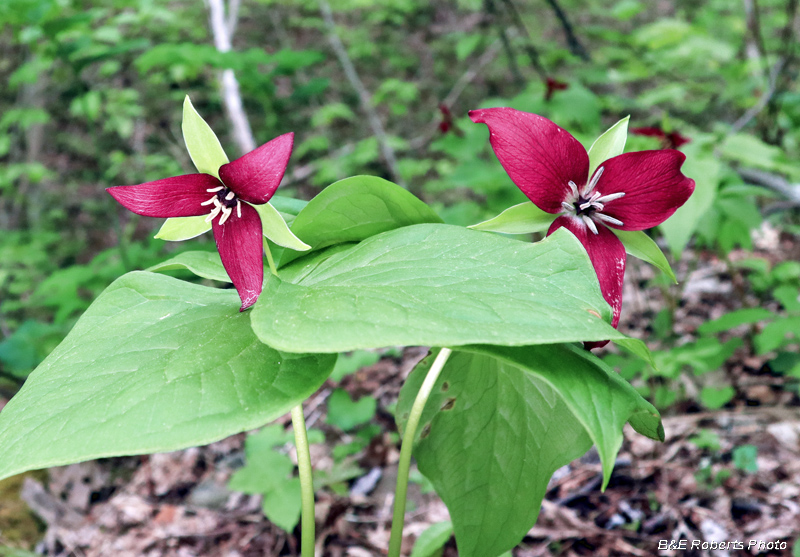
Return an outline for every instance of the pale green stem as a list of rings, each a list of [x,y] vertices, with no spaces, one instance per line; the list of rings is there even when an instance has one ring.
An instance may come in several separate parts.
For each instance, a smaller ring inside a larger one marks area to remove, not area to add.
[[[314,557],[315,549],[315,505],[312,470],[309,446],[302,405],[298,404],[291,411],[292,424],[295,438],[299,476],[301,488],[301,557]],[[276,276],[278,275],[268,242],[264,238],[263,245],[271,273]]]
[[[301,404],[294,407],[291,411],[292,423],[294,432],[301,489],[301,557],[314,557],[315,545],[315,504],[312,473],[309,446],[302,405]]]
[[[403,436],[398,466],[398,472],[388,557],[400,557],[410,466],[412,450],[417,428],[427,401],[431,393],[440,373],[451,353],[450,349],[442,348],[428,372],[416,397],[408,418]]]
[[[271,273],[275,276],[278,276],[277,270],[274,261],[269,245],[265,237],[263,240],[264,249],[268,262]]]

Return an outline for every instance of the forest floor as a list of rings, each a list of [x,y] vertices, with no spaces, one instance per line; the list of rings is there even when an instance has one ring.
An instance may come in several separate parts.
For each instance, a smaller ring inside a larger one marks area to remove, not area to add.
[[[687,396],[663,413],[666,443],[651,441],[628,428],[608,489],[601,493],[601,466],[594,450],[553,475],[537,524],[513,552],[514,557],[557,556],[679,556],[798,555],[800,528],[800,399],[795,385],[768,370],[766,357],[755,356],[746,342],[719,371],[736,389],[736,397],[721,410],[705,411],[692,400],[695,378],[683,377],[677,383]],[[47,555],[113,557],[299,555],[298,538],[270,524],[261,512],[261,498],[227,490],[229,476],[243,464],[244,433],[204,447],[148,456],[107,459],[18,476],[0,483],[0,495],[16,491],[27,505],[13,506],[9,497],[0,497],[0,542],[16,546],[34,542],[36,551]],[[318,555],[363,557],[384,555],[388,544],[398,448],[397,437],[384,432],[356,457],[365,474],[337,494],[328,489],[318,491],[316,508]],[[324,423],[325,401],[335,387],[345,388],[354,398],[369,394],[378,398],[378,411],[373,419],[385,431],[395,431],[389,408],[393,407],[404,380],[426,349],[406,348],[399,357],[386,357],[336,383],[330,380],[304,405],[309,426],[323,430],[327,442],[312,445],[312,460],[316,471],[333,467],[332,447],[347,440],[346,434]],[[678,264],[676,271],[685,284],[675,309],[675,332],[690,341],[698,325],[754,301],[738,293],[737,277],[728,273],[729,267],[708,254],[698,253],[694,270]],[[659,288],[638,289],[652,276],[648,267],[630,262],[621,329],[632,332],[653,321],[656,310],[665,304]],[[431,524],[448,520],[447,509],[435,494],[418,482],[411,484],[404,550],[408,555],[417,536]],[[752,255],[800,260],[800,245],[788,238],[774,237]],[[744,549],[691,549],[693,542],[742,542]],[[659,551],[660,546],[687,539],[687,550]],[[443,551],[446,557],[458,555],[452,538]],[[736,455],[733,449],[748,446],[756,450]],[[288,415],[280,423],[291,424]]]

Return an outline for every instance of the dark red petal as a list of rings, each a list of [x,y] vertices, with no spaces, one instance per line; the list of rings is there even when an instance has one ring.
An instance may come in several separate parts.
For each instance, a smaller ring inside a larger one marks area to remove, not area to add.
[[[132,212],[145,216],[163,218],[193,216],[197,216],[212,212],[210,206],[200,205],[215,195],[206,190],[222,186],[218,179],[208,174],[191,174],[168,178],[136,185],[111,187],[105,189],[117,201]]]
[[[680,169],[685,159],[685,155],[679,151],[668,149],[626,153],[603,162],[604,171],[598,182],[596,189],[604,196],[619,192],[626,192],[624,197],[608,202],[602,212],[623,222],[623,226],[608,225],[623,230],[643,230],[659,225],[669,217],[688,200],[694,190],[695,184],[693,180],[683,175]]]
[[[219,225],[220,218],[216,217],[212,222],[213,231],[219,253],[224,267],[235,287],[242,301],[241,312],[254,304],[262,290],[263,276],[263,248],[261,220],[256,210],[246,203],[241,203],[242,217],[237,217],[235,206],[231,216],[223,225]]]
[[[293,146],[293,133],[288,133],[278,137],[237,159],[220,167],[219,174],[222,181],[241,199],[254,204],[262,204],[269,201],[282,180]]]
[[[554,220],[548,231],[548,235],[552,234],[558,228],[565,227],[575,235],[585,248],[589,256],[598,278],[602,294],[613,310],[612,326],[616,328],[619,322],[622,302],[623,282],[626,260],[626,253],[623,245],[613,232],[601,224],[597,225],[598,234],[594,234],[591,230],[574,216],[560,216]],[[592,347],[598,347],[606,345],[607,341],[599,343],[586,343]]]
[[[574,181],[579,188],[586,183],[588,177],[589,159],[586,150],[572,135],[549,120],[543,117],[509,108],[494,108],[469,111],[469,115],[474,123],[486,123],[490,131],[490,141],[496,155],[511,179],[536,206],[549,213],[558,213],[562,211],[561,204],[570,190],[567,182]]]

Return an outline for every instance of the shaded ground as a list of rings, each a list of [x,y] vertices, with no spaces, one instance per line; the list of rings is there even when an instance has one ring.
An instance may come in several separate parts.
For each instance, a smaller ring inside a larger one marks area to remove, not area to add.
[[[514,553],[515,557],[597,555],[601,556],[700,555],[790,555],[800,533],[800,406],[796,385],[768,370],[765,357],[756,357],[746,344],[719,371],[736,389],[736,397],[721,411],[702,411],[692,398],[693,377],[677,383],[688,396],[663,414],[668,441],[660,445],[628,430],[610,485],[602,494],[600,465],[594,451],[555,473],[538,522]],[[208,446],[168,454],[103,460],[49,470],[49,479],[35,474],[0,483],[6,494],[21,488],[21,495],[41,522],[36,522],[0,492],[0,542],[21,545],[45,531],[35,550],[48,555],[104,556],[215,556],[298,555],[298,538],[270,525],[261,512],[260,497],[231,492],[225,487],[232,472],[243,465],[244,433]],[[322,555],[363,557],[386,554],[398,452],[396,438],[383,433],[355,457],[358,465],[369,474],[338,494],[328,488],[317,493],[318,546]],[[750,293],[737,294],[737,277],[728,266],[709,255],[699,254],[700,265],[694,270],[678,267],[686,285],[675,314],[676,331],[683,341],[691,339],[697,326],[732,309],[759,303]],[[425,350],[414,347],[346,377],[338,384],[357,398],[368,393],[379,399],[375,420],[385,432],[394,428],[389,409],[393,406],[404,378]],[[649,268],[632,263],[628,277],[624,328],[652,323],[656,309],[666,303],[659,289],[632,290],[652,277]],[[350,438],[323,422],[327,398],[337,385],[330,381],[305,404],[309,426],[324,430],[327,443],[311,446],[315,470],[329,470],[333,466],[332,449]],[[406,543],[409,552],[417,536],[430,524],[448,519],[447,510],[435,495],[412,484]],[[659,551],[659,545],[678,539],[736,541],[752,549]],[[799,247],[790,239],[774,238],[765,253],[791,253]],[[446,557],[457,555],[452,538],[445,550]],[[770,541],[785,549],[765,550]]]

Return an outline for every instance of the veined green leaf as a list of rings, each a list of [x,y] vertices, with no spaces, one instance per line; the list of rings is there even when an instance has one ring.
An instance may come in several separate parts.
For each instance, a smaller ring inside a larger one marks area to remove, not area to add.
[[[236,291],[208,288],[150,272],[132,272],[117,280],[92,304],[67,337],[31,375],[17,394],[0,413],[0,479],[31,469],[62,465],[96,458],[170,451],[209,443],[236,433],[256,428],[284,414],[318,388],[335,365],[335,355],[283,354],[261,343],[250,330],[249,315],[238,311],[240,302]]]
[[[602,297],[595,272],[582,246],[570,232],[561,229],[540,243],[527,244],[499,236],[447,225],[427,224],[406,227],[376,235],[311,266],[303,266],[301,273],[292,273],[293,264],[281,270],[297,280],[291,284],[271,275],[252,313],[252,327],[261,340],[278,349],[297,352],[334,352],[402,345],[455,346],[479,343],[516,345],[629,338],[610,326],[611,309]]]
[[[414,453],[420,470],[432,483],[450,511],[460,556],[471,557],[494,557],[515,546],[535,523],[549,480],[555,470],[579,457],[594,444],[602,460],[604,487],[608,482],[623,437],[622,430],[626,421],[648,437],[664,440],[664,432],[657,410],[616,373],[591,354],[575,345],[545,345],[532,347],[473,346],[454,351],[440,375],[423,412]],[[401,430],[433,358],[429,357],[412,372],[402,389],[396,413]]]
[[[431,208],[406,190],[384,179],[372,176],[354,176],[331,184],[309,202],[298,214],[292,225],[292,232],[301,238],[315,250],[339,243],[358,242],[379,233],[414,224],[443,222]],[[281,264],[285,265],[303,254],[287,252],[281,257]]]

